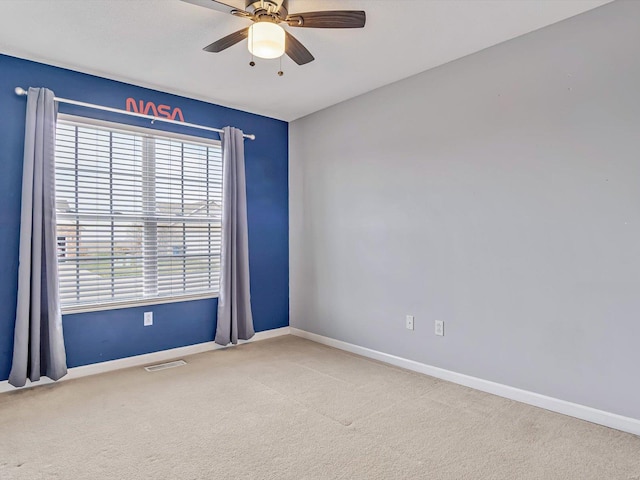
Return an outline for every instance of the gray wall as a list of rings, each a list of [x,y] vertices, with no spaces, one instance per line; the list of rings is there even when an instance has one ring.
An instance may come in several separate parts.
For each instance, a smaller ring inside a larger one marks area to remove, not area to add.
[[[290,127],[290,238],[291,326],[439,367],[640,419],[640,1],[619,1],[378,90],[293,122]],[[446,337],[434,336],[434,319],[445,320]],[[415,314],[415,332],[404,328],[404,315]]]

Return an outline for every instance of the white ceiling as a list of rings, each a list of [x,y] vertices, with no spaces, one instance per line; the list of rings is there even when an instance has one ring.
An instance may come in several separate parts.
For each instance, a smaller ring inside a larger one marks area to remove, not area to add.
[[[336,9],[361,9],[367,12],[367,26],[363,29],[341,30],[288,28],[311,52],[317,60],[305,66],[298,66],[287,57],[282,58],[284,76],[278,78],[279,60],[258,60],[255,68],[248,66],[250,58],[245,41],[219,54],[202,52],[204,46],[249,24],[246,20],[177,0],[0,0],[0,52],[152,88],[289,121],[382,86],[532,31],[607,3],[612,0],[289,0],[289,13]],[[243,4],[243,0],[227,0],[226,2]]]

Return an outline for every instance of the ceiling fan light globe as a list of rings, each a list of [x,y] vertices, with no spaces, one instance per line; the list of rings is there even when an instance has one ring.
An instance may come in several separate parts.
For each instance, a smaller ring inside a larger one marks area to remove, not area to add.
[[[284,29],[275,23],[269,22],[256,22],[249,28],[248,43],[248,49],[251,54],[257,57],[267,59],[273,59],[282,56],[285,52],[285,33]]]

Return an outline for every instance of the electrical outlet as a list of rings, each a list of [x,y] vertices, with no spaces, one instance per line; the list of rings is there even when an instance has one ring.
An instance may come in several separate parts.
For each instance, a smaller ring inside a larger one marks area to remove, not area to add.
[[[440,320],[435,320],[435,335],[442,336],[444,336],[444,321]]]
[[[153,312],[144,312],[144,326],[152,326],[153,324]]]
[[[407,315],[405,321],[406,319],[406,328],[410,330],[414,330],[414,316],[410,315]]]

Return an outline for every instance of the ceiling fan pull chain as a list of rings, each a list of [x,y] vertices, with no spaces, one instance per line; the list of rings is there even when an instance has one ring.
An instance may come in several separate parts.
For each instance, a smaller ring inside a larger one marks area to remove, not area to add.
[[[253,67],[255,66],[254,55],[255,54],[251,53],[251,60],[249,64],[252,68]],[[254,39],[252,35],[251,39],[252,45],[252,49],[251,49],[253,52],[253,47]]]
[[[280,64],[280,68],[277,74],[281,77],[285,74],[284,73],[282,69],[282,56],[280,56],[279,59]]]

